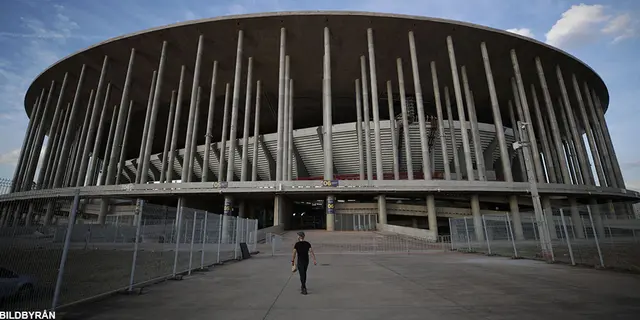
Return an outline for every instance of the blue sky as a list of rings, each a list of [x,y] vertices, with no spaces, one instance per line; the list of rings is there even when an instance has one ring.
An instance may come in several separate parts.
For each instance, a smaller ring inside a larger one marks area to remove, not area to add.
[[[139,30],[187,20],[225,15],[270,11],[320,10],[348,10],[386,12],[430,16],[471,22],[519,33],[562,48],[584,61],[600,74],[610,90],[611,104],[606,117],[628,187],[640,190],[640,150],[637,146],[637,137],[640,118],[637,107],[637,96],[640,85],[640,64],[637,60],[640,44],[638,37],[640,26],[640,0],[565,1],[551,0],[354,0],[345,1],[327,0],[322,2],[301,0],[180,0],[3,0],[0,21],[0,177],[12,178],[27,123],[23,102],[24,94],[29,84],[42,70],[62,57],[102,40]]]

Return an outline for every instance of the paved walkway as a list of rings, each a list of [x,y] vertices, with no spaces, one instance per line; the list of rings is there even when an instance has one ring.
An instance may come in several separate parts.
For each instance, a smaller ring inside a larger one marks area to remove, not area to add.
[[[172,281],[146,288],[144,294],[139,296],[118,296],[73,310],[65,319],[177,319],[182,320],[299,319],[303,320],[414,319],[640,319],[640,276],[547,264],[543,262],[510,259],[468,254],[434,252],[416,255],[396,254],[375,255],[359,254],[318,254],[318,265],[309,269],[309,293],[306,297],[299,293],[300,284],[297,275],[290,272],[290,258],[286,255],[260,254],[248,260],[217,267],[212,272],[195,274],[180,281]],[[314,238],[312,233],[308,237],[313,244]]]

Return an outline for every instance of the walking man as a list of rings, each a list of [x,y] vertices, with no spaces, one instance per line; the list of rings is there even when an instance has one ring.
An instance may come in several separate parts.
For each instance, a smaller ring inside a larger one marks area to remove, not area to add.
[[[301,285],[301,292],[303,295],[307,295],[306,281],[307,277],[307,273],[309,262],[309,253],[310,251],[313,258],[314,265],[317,265],[316,258],[310,243],[304,240],[305,236],[304,232],[298,232],[298,242],[294,245],[292,262],[292,266],[294,266],[296,262],[296,254],[297,256],[297,269],[299,273],[300,277]]]

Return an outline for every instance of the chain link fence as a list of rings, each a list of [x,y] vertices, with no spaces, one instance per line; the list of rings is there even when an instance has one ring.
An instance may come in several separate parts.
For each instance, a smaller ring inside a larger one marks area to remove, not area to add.
[[[130,291],[148,284],[172,278],[180,279],[184,275],[230,260],[242,258],[242,243],[246,244],[250,252],[256,252],[257,220],[226,216],[185,207],[177,208],[146,203],[142,200],[124,199],[111,199],[113,209],[103,225],[96,222],[96,208],[100,207],[101,199],[87,199],[77,196],[0,202],[0,285],[0,307],[4,310],[52,310],[118,292]]]
[[[625,203],[618,204],[599,204],[576,206],[565,208],[554,208],[537,216],[532,212],[524,212],[520,214],[522,228],[517,228],[511,216],[506,214],[482,215],[480,219],[471,217],[449,218],[451,234],[451,249],[456,251],[481,253],[519,258],[538,259],[548,261],[640,272],[640,219],[631,213],[627,214],[629,206]]]

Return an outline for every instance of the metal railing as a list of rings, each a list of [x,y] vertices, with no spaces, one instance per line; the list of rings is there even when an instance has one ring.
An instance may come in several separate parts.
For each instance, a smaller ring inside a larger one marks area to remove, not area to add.
[[[8,227],[0,228],[0,277],[5,281],[0,296],[1,310],[52,310],[121,291],[131,291],[142,286],[167,279],[177,278],[222,262],[242,257],[241,244],[246,243],[249,250],[256,252],[257,220],[218,215],[209,212],[184,207],[178,208],[148,204],[141,200],[129,200],[136,203],[134,214],[109,216],[105,224],[96,224],[84,211],[90,201],[77,194],[73,197],[63,197],[0,203],[0,210],[9,220]],[[41,225],[39,221],[45,221],[48,216],[52,219],[49,225]]]
[[[569,208],[555,208],[538,219],[530,212],[521,213],[522,231],[517,230],[511,215],[483,215],[478,222],[473,217],[451,218],[449,222],[451,233],[451,248],[456,251],[475,252],[504,256],[544,260],[550,262],[562,262],[574,265],[583,265],[640,272],[640,220],[633,215],[622,214],[619,212],[626,212],[625,204],[615,204],[614,208],[606,204],[586,205]],[[548,253],[543,247],[552,249]]]

